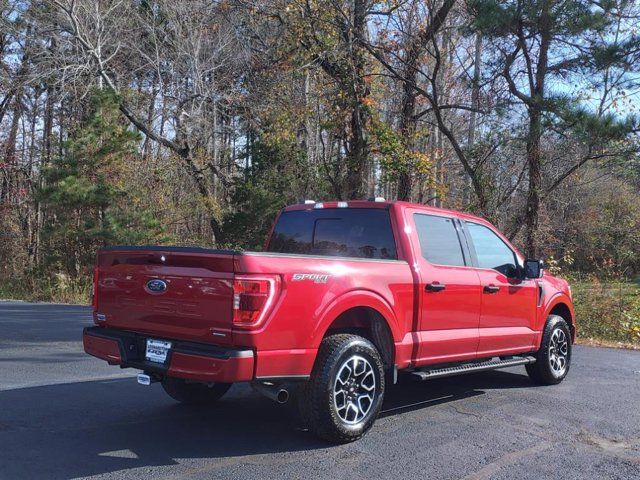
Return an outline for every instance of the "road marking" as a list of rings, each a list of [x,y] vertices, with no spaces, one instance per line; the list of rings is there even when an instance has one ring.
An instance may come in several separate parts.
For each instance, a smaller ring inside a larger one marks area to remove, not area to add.
[[[493,462],[488,464],[478,471],[463,478],[463,480],[481,480],[489,478],[496,473],[502,468],[515,463],[525,457],[539,453],[552,447],[552,444],[546,442],[542,442],[531,447],[506,454]]]
[[[120,458],[135,459],[139,459],[138,455],[129,449],[123,449],[125,450],[121,450],[99,453],[98,456],[107,457]]]
[[[575,438],[580,442],[591,447],[597,448],[604,454],[620,459],[636,463],[640,463],[640,456],[636,453],[640,451],[640,438],[634,438],[626,440],[609,439],[587,431],[583,428]]]

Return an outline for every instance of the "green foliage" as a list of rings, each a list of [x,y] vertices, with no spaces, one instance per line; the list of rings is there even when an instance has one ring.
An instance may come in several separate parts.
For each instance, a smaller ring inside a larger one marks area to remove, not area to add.
[[[566,247],[573,252],[573,268],[579,271],[591,272],[596,271],[601,278],[626,276],[633,272],[640,272],[640,262],[637,255],[640,250],[640,214],[637,203],[637,196],[622,185],[618,185],[616,189],[612,188],[602,196],[585,199],[581,212],[571,220],[570,230],[572,242]]]
[[[495,0],[470,0],[469,7],[474,16],[474,26],[484,32],[491,37],[498,37],[513,34],[517,30],[519,22],[530,32],[538,32],[542,22],[550,21],[556,35],[577,35],[588,31],[595,32],[603,32],[609,24],[607,16],[608,9],[594,8],[594,3],[587,0],[567,1],[551,0],[528,1],[510,0],[505,1]],[[548,16],[549,20],[544,19]]]
[[[6,299],[28,301],[42,301],[59,303],[78,304],[89,304],[91,300],[92,286],[92,278],[89,276],[82,276],[75,278],[62,274],[58,274],[51,277],[44,276],[30,275],[25,276],[18,281],[0,279],[0,299]]]
[[[313,178],[313,173],[305,162],[304,153],[299,146],[294,135],[287,133],[287,128],[280,128],[290,121],[282,119],[268,127],[266,131],[255,132],[247,152],[252,160],[250,165],[243,169],[243,176],[236,182],[232,202],[235,208],[225,215],[223,223],[225,234],[225,242],[229,247],[248,249],[261,249],[277,212],[286,205],[299,201],[304,193],[312,191],[320,191],[326,188],[322,181]]]
[[[378,116],[374,116],[372,123],[372,131],[380,157],[380,164],[384,172],[388,175],[390,179],[396,179],[400,173],[406,173],[411,169],[410,160],[410,154],[405,147],[400,136],[385,122],[380,120]]]
[[[614,142],[624,143],[628,146],[633,146],[628,141],[630,134],[638,129],[636,116],[629,116],[622,118],[612,113],[597,115],[588,108],[569,101],[555,103],[553,110],[557,112],[560,120],[557,125],[558,130],[562,132],[571,132],[576,138],[590,145],[597,145],[601,150],[607,146],[612,146]]]
[[[404,145],[402,136],[387,123],[380,118],[375,112],[372,112],[371,132],[374,142],[375,152],[378,156],[381,169],[387,180],[397,180],[401,174],[412,173],[421,176],[426,177],[426,183],[431,187],[435,185],[435,178],[433,178],[433,160],[427,156],[424,152],[418,149],[409,149]]]
[[[575,310],[577,321],[579,338],[604,340],[629,343],[640,344],[640,285],[628,283],[602,283],[596,279],[590,279],[589,281],[573,282],[573,291]]]
[[[515,5],[510,2],[504,2],[497,0],[470,0],[468,3],[470,10],[473,14],[474,27],[479,30],[490,36],[501,36],[506,34],[511,31],[513,25],[516,20],[517,16]]]
[[[561,85],[571,82],[582,82],[587,75],[592,80],[603,75],[607,69],[612,69],[606,77],[611,81],[614,69],[616,78],[625,80],[626,88],[632,89],[638,81],[630,74],[638,70],[634,60],[640,44],[640,38],[635,30],[622,32],[619,14],[629,2],[603,2],[596,4],[588,0],[564,1],[558,0],[528,1],[470,0],[469,7],[472,13],[472,26],[482,32],[497,49],[492,65],[495,74],[501,75],[507,72],[513,79],[513,87],[530,100],[524,100],[530,110],[534,105],[547,114],[547,126],[551,126],[560,121],[559,132],[576,120],[578,128],[592,126],[597,116],[592,113],[587,120],[588,109],[581,105],[583,99],[576,90],[570,93],[563,89],[554,92],[553,80],[557,79]],[[591,132],[601,132],[600,137],[611,134],[619,137],[621,133],[634,131],[632,127],[633,119],[613,120],[613,116],[600,122],[597,128],[590,128]]]
[[[113,94],[97,90],[92,93],[87,106],[85,117],[63,146],[63,153],[44,173],[45,185],[37,195],[56,220],[45,226],[44,233],[46,257],[45,264],[57,271],[80,275],[83,269],[90,266],[97,247],[114,243],[141,243],[150,238],[161,237],[162,227],[149,211],[130,209],[123,170],[135,152],[140,136],[130,130],[121,117],[118,107],[118,100]]]
[[[286,194],[281,191],[274,191],[272,187],[261,181],[244,183],[238,186],[233,200],[236,205],[237,210],[226,215],[224,219],[225,243],[228,247],[251,250],[261,250],[266,236],[279,209],[289,202],[285,201]]]
[[[21,274],[29,261],[28,253],[24,247],[24,237],[21,230],[20,220],[17,209],[7,207],[0,205],[0,279],[5,278],[11,278]]]

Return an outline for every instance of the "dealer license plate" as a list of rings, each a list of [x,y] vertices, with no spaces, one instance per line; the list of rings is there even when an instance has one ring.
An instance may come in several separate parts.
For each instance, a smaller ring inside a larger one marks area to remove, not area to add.
[[[166,363],[167,355],[171,347],[171,342],[159,340],[151,339],[147,339],[146,344],[146,352],[145,356],[146,360],[153,362],[160,363]]]

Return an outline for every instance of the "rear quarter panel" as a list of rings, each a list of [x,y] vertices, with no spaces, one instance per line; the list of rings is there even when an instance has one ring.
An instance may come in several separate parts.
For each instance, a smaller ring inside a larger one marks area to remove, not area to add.
[[[411,329],[413,317],[413,277],[408,263],[404,261],[372,260],[252,253],[246,253],[236,258],[238,272],[276,274],[281,276],[281,289],[273,311],[260,330],[250,332],[234,331],[234,343],[245,346],[252,346],[260,350],[305,349],[317,349],[332,321],[345,311],[355,306],[369,306],[376,309],[385,317],[396,342],[401,340],[405,332]],[[305,274],[326,275],[326,281],[317,281]]]

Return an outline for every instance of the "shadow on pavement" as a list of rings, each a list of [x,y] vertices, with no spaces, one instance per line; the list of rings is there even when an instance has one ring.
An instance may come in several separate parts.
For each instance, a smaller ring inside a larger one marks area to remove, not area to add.
[[[330,447],[301,429],[293,405],[278,405],[257,395],[245,385],[235,386],[217,406],[193,408],[173,403],[157,384],[143,388],[130,379],[117,379],[0,391],[0,470],[2,478],[69,478],[107,473],[133,468],[171,465],[197,458],[221,459],[231,457],[311,450]],[[480,374],[416,383],[407,381],[390,389],[383,410],[383,415],[387,416],[484,394],[483,390],[498,388],[524,388],[532,385],[526,376],[505,372],[489,372]]]
[[[421,382],[412,380],[401,375],[399,384],[394,386],[388,390],[381,416],[389,416],[449,402],[477,396],[484,394],[484,390],[535,387],[526,374],[519,374],[506,371],[495,370],[476,374],[469,374]]]

